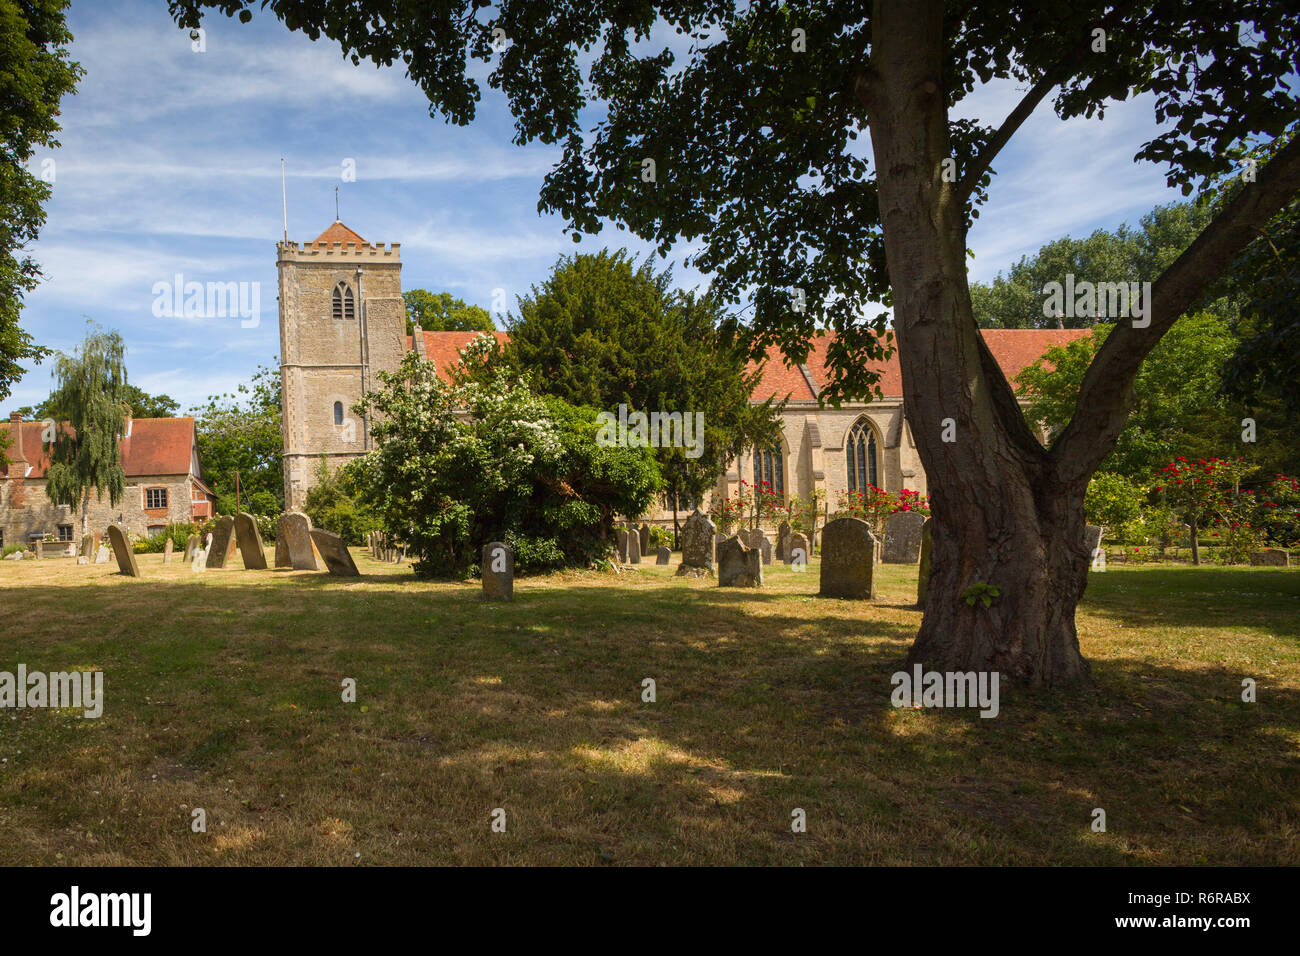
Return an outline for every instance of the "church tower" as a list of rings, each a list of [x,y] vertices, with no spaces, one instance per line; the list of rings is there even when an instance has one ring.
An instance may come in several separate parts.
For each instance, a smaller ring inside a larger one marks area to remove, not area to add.
[[[377,388],[376,371],[397,369],[402,359],[406,338],[405,306],[402,299],[399,244],[372,245],[338,220],[313,241],[301,245],[286,241],[277,243],[282,401],[283,456],[286,510],[301,509],[323,458],[331,471],[372,449],[370,422],[353,413],[352,406],[364,392]]]

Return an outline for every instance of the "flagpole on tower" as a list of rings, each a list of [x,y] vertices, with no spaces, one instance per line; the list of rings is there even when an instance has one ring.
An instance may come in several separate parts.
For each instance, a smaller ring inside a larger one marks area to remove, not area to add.
[[[339,214],[339,190],[337,184],[334,188],[335,193],[336,207],[336,222],[341,220]]]
[[[281,161],[282,195],[282,205],[284,232],[284,240],[287,244],[287,198],[285,190],[285,166],[284,159],[282,156]]]

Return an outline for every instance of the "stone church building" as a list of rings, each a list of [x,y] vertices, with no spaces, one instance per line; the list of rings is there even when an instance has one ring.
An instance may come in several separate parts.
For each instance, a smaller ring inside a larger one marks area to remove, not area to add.
[[[355,421],[350,406],[376,383],[375,372],[395,369],[410,348],[444,370],[458,362],[458,352],[478,333],[418,331],[414,337],[406,335],[399,244],[373,245],[338,220],[311,243],[278,242],[278,256],[286,508],[301,508],[323,456],[331,470],[372,448],[368,421]],[[896,356],[881,366],[882,400],[822,408],[816,400],[827,381],[825,338],[816,345],[806,364],[788,368],[777,351],[771,352],[752,400],[785,399],[781,442],[775,447],[751,450],[730,464],[714,492],[728,498],[745,482],[765,482],[788,498],[823,491],[833,510],[838,493],[873,485],[894,493],[906,489],[927,493],[926,478],[903,410],[901,373]],[[984,338],[1009,381],[1051,347],[1088,333],[1084,330],[985,330]],[[662,519],[671,514],[666,501],[662,513],[650,517]],[[678,502],[683,512],[695,503]]]

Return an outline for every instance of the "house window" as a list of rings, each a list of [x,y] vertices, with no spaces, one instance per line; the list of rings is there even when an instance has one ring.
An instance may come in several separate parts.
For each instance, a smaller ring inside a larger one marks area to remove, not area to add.
[[[167,508],[167,488],[147,488],[145,491],[145,508],[150,510]]]
[[[775,449],[759,449],[754,452],[754,486],[760,486],[766,483],[768,491],[778,495],[784,496],[784,481],[782,456],[779,447]]]
[[[355,318],[354,299],[351,288],[344,282],[339,282],[335,287],[332,294],[332,318],[339,320],[345,319],[350,320]]]
[[[336,401],[333,406],[333,421],[335,426],[339,426],[343,425],[344,419],[344,415],[342,403],[340,401]]]
[[[849,491],[865,491],[868,486],[879,487],[877,468],[876,442],[873,431],[864,417],[857,421],[850,431],[846,444],[846,455]]]
[[[61,542],[71,542],[73,539],[73,529],[72,525],[59,525],[57,529],[57,540]]]

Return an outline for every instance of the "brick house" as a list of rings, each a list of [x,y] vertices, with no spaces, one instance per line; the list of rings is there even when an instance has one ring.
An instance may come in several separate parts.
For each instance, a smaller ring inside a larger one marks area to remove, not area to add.
[[[106,496],[98,501],[92,491],[89,502],[87,531],[101,534],[113,521],[120,521],[134,537],[149,536],[165,529],[168,524],[204,520],[213,514],[215,497],[202,480],[193,418],[128,419],[119,446],[126,483],[122,500],[114,507]],[[50,461],[43,440],[44,422],[23,422],[15,413],[8,424],[9,446],[0,450],[9,461],[0,480],[0,547],[16,543],[25,545],[43,535],[70,542],[79,540],[81,532],[80,508],[52,504],[46,494],[46,472]]]

